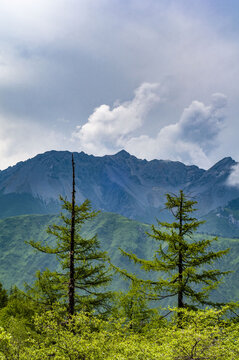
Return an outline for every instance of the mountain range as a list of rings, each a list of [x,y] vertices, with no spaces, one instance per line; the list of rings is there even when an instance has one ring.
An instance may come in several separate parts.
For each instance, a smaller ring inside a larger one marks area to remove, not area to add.
[[[163,211],[166,193],[176,193],[181,189],[198,202],[198,216],[203,216],[219,208],[224,208],[230,201],[239,199],[239,187],[229,186],[227,180],[236,162],[231,157],[226,157],[207,170],[201,169],[195,165],[189,166],[177,161],[155,160],[150,161],[138,159],[123,150],[116,154],[99,157],[85,154],[84,152],[74,153],[74,157],[76,165],[76,190],[77,201],[82,201],[86,198],[90,199],[94,208],[99,210],[117,213],[129,218],[149,223],[155,222],[155,217],[164,220],[168,218],[168,214]],[[71,168],[71,153],[67,151],[49,151],[26,161],[19,163],[0,172],[0,218],[26,214],[50,214],[57,213],[60,209],[59,195],[70,198],[71,194],[72,173]]]

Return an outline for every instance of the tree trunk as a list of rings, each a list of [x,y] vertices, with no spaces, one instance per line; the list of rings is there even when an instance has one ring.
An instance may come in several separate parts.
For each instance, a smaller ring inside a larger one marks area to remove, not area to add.
[[[68,295],[69,301],[68,308],[69,316],[70,316],[74,315],[75,299],[75,274],[74,263],[75,235],[75,168],[74,157],[72,153],[72,203],[71,224],[71,228],[70,249],[69,255],[70,265],[70,274],[68,290]]]
[[[183,279],[183,267],[182,248],[182,243],[181,243],[183,235],[182,232],[183,221],[182,218],[182,214],[183,208],[182,210],[183,200],[183,194],[181,190],[180,192],[180,199],[179,218],[180,225],[179,230],[179,238],[180,244],[179,242],[178,265],[178,280],[179,284],[178,295],[178,308],[179,310],[183,308],[184,307],[183,300],[183,291],[182,287]],[[181,327],[181,314],[179,311],[178,316],[178,326]]]
[[[179,289],[178,294],[178,308],[183,308],[183,292],[182,288],[183,274],[182,276],[183,270],[183,266],[182,249],[182,245],[181,243],[183,234],[182,233],[182,229],[183,223],[182,218],[182,214],[183,208],[182,210],[183,200],[183,194],[184,193],[180,192],[180,203],[179,214],[180,218],[179,219],[180,223],[179,232],[179,242],[180,240],[179,247],[178,268]]]

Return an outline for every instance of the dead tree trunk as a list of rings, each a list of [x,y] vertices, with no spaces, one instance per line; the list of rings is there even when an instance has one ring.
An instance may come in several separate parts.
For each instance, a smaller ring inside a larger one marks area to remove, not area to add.
[[[70,274],[68,290],[68,300],[69,298],[68,308],[69,316],[70,316],[74,315],[75,301],[75,274],[74,261],[75,239],[75,168],[74,157],[72,153],[72,202],[71,223],[71,227],[70,248],[69,256],[70,268]]]

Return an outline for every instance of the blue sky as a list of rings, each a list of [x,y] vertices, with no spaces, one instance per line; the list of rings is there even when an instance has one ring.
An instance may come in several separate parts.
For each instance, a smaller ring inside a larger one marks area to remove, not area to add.
[[[40,0],[36,2],[29,0],[1,0],[0,5],[0,169],[50,149],[83,151],[97,155],[112,154],[123,148],[136,156],[150,160],[154,158],[177,160],[207,168],[223,157],[230,156],[239,161],[238,133],[239,95],[239,2],[234,0],[63,0]]]

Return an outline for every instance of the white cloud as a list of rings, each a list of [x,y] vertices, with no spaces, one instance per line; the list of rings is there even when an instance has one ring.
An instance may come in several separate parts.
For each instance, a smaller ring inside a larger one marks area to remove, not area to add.
[[[208,106],[198,101],[193,101],[189,107],[184,110],[180,119],[177,123],[161,127],[155,137],[145,134],[138,136],[134,136],[133,132],[141,127],[145,120],[145,116],[155,102],[160,100],[160,96],[154,92],[159,87],[155,84],[144,84],[136,90],[134,100],[126,102],[112,109],[107,105],[103,105],[96,109],[90,117],[85,125],[78,127],[74,135],[80,142],[80,148],[87,152],[99,155],[115,152],[123,148],[135,155],[141,158],[146,158],[149,160],[155,158],[178,160],[190,164],[196,164],[203,167],[207,167],[212,165],[208,156],[213,148],[217,146],[217,137],[224,123],[224,111],[227,101],[225,95],[217,93],[212,96],[212,102]]]
[[[159,84],[143,83],[135,92],[134,98],[130,101],[124,102],[110,109],[109,105],[101,105],[100,107],[96,108],[92,115],[88,118],[88,122],[82,126],[78,126],[73,135],[76,138],[80,140],[81,147],[84,151],[100,155],[107,153],[111,153],[125,146],[128,140],[129,135],[134,131],[141,127],[145,116],[154,104],[160,101],[158,93]]]
[[[207,168],[212,164],[208,155],[218,145],[217,141],[217,137],[224,123],[224,109],[227,103],[226,98],[223,94],[214,94],[212,97],[212,103],[208,106],[198,101],[193,101],[191,105],[183,111],[181,118],[177,123],[165,126],[160,129],[156,137],[142,136],[129,139],[125,147],[128,151],[143,157],[143,151],[147,159],[160,158],[181,161],[188,164],[196,164],[199,166]]]
[[[217,93],[212,95],[212,105],[206,106],[202,103],[198,101],[193,101],[189,107],[185,109],[177,126],[178,128],[178,134],[181,139],[187,142],[191,142],[200,146],[207,151],[214,146],[215,137],[219,134],[224,118],[224,109],[227,103],[225,95]]]

